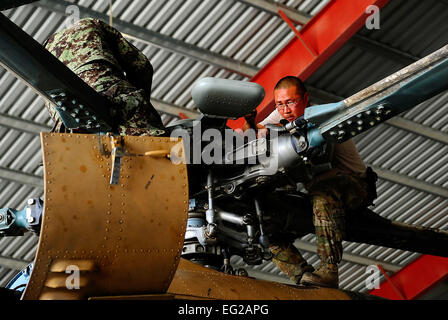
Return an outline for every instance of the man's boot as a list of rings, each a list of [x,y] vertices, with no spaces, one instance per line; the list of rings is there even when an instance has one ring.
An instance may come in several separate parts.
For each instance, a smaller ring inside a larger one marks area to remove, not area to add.
[[[282,244],[278,245],[271,245],[270,248],[271,252],[273,255],[272,262],[284,273],[288,276],[288,278],[296,284],[299,284],[303,275],[303,274],[314,271],[313,266],[309,265],[305,259],[301,255],[299,251],[291,244]]]
[[[312,285],[322,287],[338,288],[339,285],[338,268],[337,264],[327,264],[321,263],[314,272],[307,272],[303,274],[300,284],[305,285]]]
[[[288,275],[291,280],[297,285],[299,285],[302,278],[305,273],[311,273],[316,269],[305,261],[301,263],[296,265],[293,269],[294,270],[288,270],[290,271]],[[284,269],[282,271],[285,273]]]

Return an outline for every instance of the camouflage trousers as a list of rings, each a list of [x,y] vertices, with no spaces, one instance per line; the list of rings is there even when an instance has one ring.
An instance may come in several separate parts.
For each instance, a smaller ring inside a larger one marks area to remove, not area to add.
[[[160,116],[151,104],[144,90],[135,87],[121,76],[114,68],[107,63],[99,62],[97,63],[90,63],[82,68],[83,71],[76,74],[83,80],[94,88],[99,93],[107,98],[110,102],[111,115],[116,124],[115,132],[121,135],[142,136],[159,136],[164,135],[166,131],[161,120]],[[46,107],[55,123],[55,132],[65,132],[63,124],[55,108],[52,104],[46,104]]]
[[[363,179],[353,176],[341,174],[331,178],[320,181],[312,185],[308,191],[312,201],[313,207],[313,223],[315,227],[317,252],[321,260],[321,263],[328,264],[338,264],[342,259],[343,249],[342,242],[345,236],[345,219],[347,211],[353,211],[367,205],[367,200],[368,196],[366,183]],[[297,249],[292,244],[276,243],[269,246],[273,256],[273,263],[288,276],[291,280],[296,281],[298,275],[303,273],[303,269],[306,262]]]

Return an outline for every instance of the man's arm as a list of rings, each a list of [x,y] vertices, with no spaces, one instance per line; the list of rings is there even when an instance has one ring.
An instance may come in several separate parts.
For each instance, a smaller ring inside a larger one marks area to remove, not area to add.
[[[267,135],[267,130],[266,125],[269,124],[279,124],[280,122],[283,118],[276,108],[269,116],[262,121],[256,125],[257,131],[257,137],[259,138],[268,136]]]
[[[271,114],[258,124],[264,127],[266,127],[267,124],[279,124],[280,122],[283,118],[282,116],[276,108]]]

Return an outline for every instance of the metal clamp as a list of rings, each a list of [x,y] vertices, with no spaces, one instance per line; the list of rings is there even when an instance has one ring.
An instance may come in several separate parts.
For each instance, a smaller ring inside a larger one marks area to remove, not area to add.
[[[104,150],[100,134],[98,137],[99,150],[102,155],[111,156],[112,163],[112,167],[110,181],[110,185],[118,185],[120,177],[122,162],[122,158],[128,156],[126,157],[148,156],[154,158],[165,158],[170,159],[170,150],[164,150],[166,149],[149,151],[141,154],[128,153],[124,145],[124,136],[114,136],[108,132],[107,136],[111,138],[111,146],[112,150],[110,153]]]
[[[120,177],[122,161],[122,157],[126,155],[126,151],[124,145],[123,137],[117,137],[111,136],[111,141],[112,149],[111,156],[112,162],[112,166],[110,182],[111,185],[118,185]]]

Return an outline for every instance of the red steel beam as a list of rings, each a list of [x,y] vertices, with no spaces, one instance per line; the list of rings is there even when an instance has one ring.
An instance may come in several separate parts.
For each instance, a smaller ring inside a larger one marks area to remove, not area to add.
[[[393,281],[389,276],[382,266],[379,264],[377,264],[378,267],[385,278],[387,282],[394,291],[400,300],[407,300],[405,296],[395,285]]]
[[[386,281],[381,284],[379,289],[370,290],[369,294],[393,300],[402,300],[403,298],[407,300],[417,299],[439,283],[448,278],[448,258],[426,255],[422,255],[414,261],[392,276],[390,277],[389,281]],[[397,288],[403,295],[397,293]]]
[[[367,18],[366,10],[368,6],[375,5],[381,8],[390,0],[332,0],[304,26],[300,31],[302,42],[298,37],[294,37],[275,57],[250,80],[263,86],[266,92],[265,98],[258,108],[257,122],[261,121],[274,110],[273,93],[273,89],[278,80],[287,75],[297,75],[304,81],[309,77],[321,66],[347,41],[364,25]],[[244,119],[232,120],[227,124],[234,129],[241,128],[244,123]],[[316,57],[311,54],[309,49],[317,53]]]

